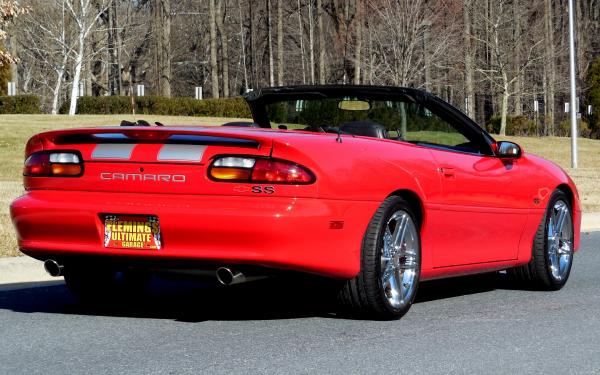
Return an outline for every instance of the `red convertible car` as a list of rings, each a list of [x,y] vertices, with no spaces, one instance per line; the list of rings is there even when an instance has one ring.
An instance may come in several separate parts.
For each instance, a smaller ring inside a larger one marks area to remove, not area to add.
[[[83,299],[143,286],[146,275],[156,272],[210,273],[225,285],[288,272],[307,273],[338,281],[341,305],[359,316],[380,319],[399,318],[409,310],[422,280],[504,270],[519,282],[547,290],[559,290],[567,281],[579,239],[581,212],[577,190],[572,180],[558,165],[525,152],[515,143],[496,140],[464,114],[431,94],[409,88],[356,86],[297,86],[261,89],[246,95],[254,122],[238,122],[219,127],[166,127],[126,123],[122,126],[52,131],[33,136],[26,145],[24,173],[25,194],[12,202],[11,213],[21,251],[44,262],[46,270],[54,276],[63,275],[70,290]]]

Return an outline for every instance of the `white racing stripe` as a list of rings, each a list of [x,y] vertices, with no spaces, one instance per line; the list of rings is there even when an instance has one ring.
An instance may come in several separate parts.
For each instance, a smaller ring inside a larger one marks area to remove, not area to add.
[[[158,154],[157,160],[162,161],[200,161],[205,150],[207,146],[199,145],[171,144],[164,144]]]
[[[97,144],[92,154],[92,158],[97,159],[130,159],[133,149],[137,144]]]

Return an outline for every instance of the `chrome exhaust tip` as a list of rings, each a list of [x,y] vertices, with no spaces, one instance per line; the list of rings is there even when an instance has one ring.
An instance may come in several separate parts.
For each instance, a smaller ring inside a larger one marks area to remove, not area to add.
[[[246,277],[243,273],[236,270],[231,269],[227,267],[221,267],[216,270],[216,277],[219,283],[223,285],[230,285],[242,283],[246,281]]]
[[[47,273],[51,276],[56,277],[62,276],[63,274],[64,266],[55,261],[55,260],[50,259],[45,261],[44,262],[44,268]]]

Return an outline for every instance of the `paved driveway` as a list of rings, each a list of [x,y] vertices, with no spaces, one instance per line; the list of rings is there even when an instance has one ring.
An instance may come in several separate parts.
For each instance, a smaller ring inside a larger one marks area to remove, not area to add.
[[[0,290],[0,374],[77,374],[171,374],[338,373],[342,374],[387,373],[499,373],[506,374],[537,373],[600,373],[600,233],[582,235],[583,250],[576,256],[571,279],[564,289],[555,293],[515,290],[507,283],[488,275],[425,283],[419,293],[418,301],[401,321],[377,322],[341,319],[330,313],[331,307],[315,285],[304,290],[274,282],[241,285],[224,291],[196,284],[170,281],[156,281],[150,297],[127,305],[89,310],[76,305],[61,282],[29,285],[17,290]]]

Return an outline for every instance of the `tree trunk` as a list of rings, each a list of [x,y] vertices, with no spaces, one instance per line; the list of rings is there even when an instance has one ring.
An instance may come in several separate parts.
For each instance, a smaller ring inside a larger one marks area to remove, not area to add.
[[[271,12],[271,0],[267,0],[266,4],[267,10],[267,20],[266,18],[267,23],[268,45],[269,67],[269,78],[270,86],[275,86],[274,73],[274,58],[272,40],[272,28],[271,21],[272,17]]]
[[[84,75],[84,95],[87,96],[92,96],[92,86],[93,80],[92,75],[93,77],[92,68],[92,62],[90,58],[86,58],[85,60],[84,58],[84,67],[83,71]],[[89,51],[89,47],[88,47],[88,51],[87,56],[90,56]],[[88,46],[92,44],[92,43],[88,43]]]
[[[315,71],[314,48],[314,33],[313,10],[313,0],[309,0],[308,5],[308,10],[309,32],[309,48],[310,70],[310,83],[313,84],[315,83]]]
[[[301,54],[302,72],[302,80],[303,84],[306,84],[306,75],[305,58],[303,38],[303,27],[302,16],[300,0],[297,0],[298,11],[299,31],[300,50]]]
[[[514,85],[514,112],[515,116],[522,116],[522,75],[520,68],[522,63],[521,58],[521,42],[517,40],[515,41],[514,62],[513,60],[514,68],[518,75],[517,76]],[[517,37],[521,35],[521,9],[522,5],[519,0],[513,0],[514,33]]]
[[[51,114],[54,115],[58,114],[58,108],[60,92],[61,87],[64,74],[64,67],[57,72],[57,77],[55,85],[53,91],[52,105],[51,110]]]
[[[278,58],[277,71],[277,82],[279,86],[284,86],[284,65],[283,48],[284,50],[283,41],[283,17],[282,4],[283,0],[277,0],[277,54]]]
[[[239,15],[240,35],[240,44],[242,56],[242,60],[244,79],[243,89],[244,93],[248,86],[248,80],[247,67],[246,56],[245,39],[245,35],[243,27],[243,18],[242,13],[241,0],[238,0]]]
[[[219,98],[219,83],[218,74],[217,51],[216,12],[215,5],[215,0],[209,0],[209,15],[210,19],[209,23],[210,33],[210,60],[211,72],[212,90],[212,94],[213,98]]]
[[[170,20],[171,14],[170,0],[156,0],[154,9],[157,32],[155,36],[156,40],[156,59],[158,80],[158,85],[157,90],[160,95],[167,97],[171,97],[171,59],[170,36]]]
[[[65,53],[63,57],[62,63],[60,67],[56,70],[57,76],[55,84],[53,91],[52,105],[51,110],[51,114],[54,115],[58,114],[59,103],[59,99],[63,80],[67,62],[68,62],[68,55]]]
[[[85,51],[85,39],[84,30],[80,30],[78,37],[78,46],[77,53],[75,59],[75,64],[70,97],[70,104],[69,115],[75,115],[77,108],[77,101],[83,63],[83,59]]]
[[[216,24],[220,38],[221,44],[222,66],[222,73],[223,97],[229,97],[229,61],[228,40],[226,31],[224,25],[224,21],[225,15],[222,11],[221,6],[221,1],[218,2],[216,9]]]
[[[361,72],[362,56],[361,58],[362,48],[363,30],[364,16],[363,5],[362,0],[357,0],[356,5],[357,27],[356,31],[355,50],[354,75],[354,84],[359,85],[361,82]]]
[[[325,40],[323,24],[323,9],[322,0],[317,0],[317,23],[319,43],[319,84],[325,84]]]
[[[499,135],[501,136],[505,136],[506,134],[507,119],[508,107],[509,96],[510,96],[509,90],[509,86],[506,78],[505,81],[502,95],[501,112],[501,123]]]
[[[465,111],[467,115],[472,118],[475,118],[475,103],[473,79],[474,75],[473,53],[471,33],[471,28],[472,24],[471,17],[471,0],[464,0],[463,5],[463,12],[464,28],[463,35],[464,39],[465,77],[465,96],[466,100]]]
[[[544,0],[544,7],[545,47],[545,68],[546,74],[545,78],[547,92],[546,93],[544,134],[550,136],[554,135],[555,111],[555,81],[556,73],[555,66],[554,43],[554,27],[552,11],[552,0]]]
[[[108,79],[108,90],[110,95],[122,95],[123,91],[122,84],[121,66],[120,57],[120,36],[118,20],[117,5],[117,1],[111,1],[110,7],[107,8],[108,20],[108,26],[107,45],[108,49],[109,65],[107,69]]]
[[[18,94],[19,80],[18,67],[16,63],[12,63],[11,66],[11,81],[14,82]],[[12,34],[9,40],[11,54],[13,58],[18,58],[17,39],[16,35]]]

